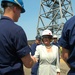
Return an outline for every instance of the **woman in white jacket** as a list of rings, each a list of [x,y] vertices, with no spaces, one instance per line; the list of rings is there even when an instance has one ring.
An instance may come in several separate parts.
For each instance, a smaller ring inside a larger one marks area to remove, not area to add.
[[[49,30],[44,30],[42,34],[42,41],[43,43],[42,44],[37,46],[36,49],[34,57],[38,59],[39,61],[39,65],[37,75],[60,75],[60,67],[59,58],[58,47],[54,45],[50,45],[50,44],[52,40],[52,32]]]

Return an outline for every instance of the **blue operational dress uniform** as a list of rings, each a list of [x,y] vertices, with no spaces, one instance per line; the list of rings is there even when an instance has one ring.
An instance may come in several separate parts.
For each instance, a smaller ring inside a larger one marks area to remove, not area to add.
[[[39,63],[38,62],[32,67],[31,71],[31,75],[37,75],[37,72]],[[35,54],[36,46],[39,45],[35,43],[31,45],[31,55],[33,56]]]
[[[53,42],[50,44],[55,45],[59,47],[59,43],[57,42],[55,42],[57,43]]]
[[[31,50],[27,43],[27,40],[26,35],[22,28],[14,23],[13,20],[10,19],[10,18],[3,16],[2,17],[0,20],[0,75],[24,75],[23,70],[23,64],[21,60],[21,58],[30,53],[30,49]]]
[[[70,66],[71,68],[69,72],[68,71],[68,75],[75,75],[75,16],[73,17],[65,23],[62,33],[62,35],[60,39],[59,40],[59,45],[69,50],[70,54],[68,59],[67,62]]]

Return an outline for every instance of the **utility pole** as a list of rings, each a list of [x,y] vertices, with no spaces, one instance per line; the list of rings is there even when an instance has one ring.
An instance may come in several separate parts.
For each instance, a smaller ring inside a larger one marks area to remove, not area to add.
[[[64,23],[70,18],[73,16],[73,11],[71,3],[71,0],[41,0],[40,7],[39,15],[38,18],[37,29],[37,33],[38,35],[41,34],[42,31],[46,29],[50,29],[53,33],[54,34],[56,34],[60,36],[61,34],[61,32],[63,28]]]

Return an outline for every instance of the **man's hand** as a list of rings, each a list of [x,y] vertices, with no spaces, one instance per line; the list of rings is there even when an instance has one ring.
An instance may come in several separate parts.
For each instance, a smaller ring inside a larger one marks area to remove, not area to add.
[[[33,68],[32,67],[38,60],[34,57],[29,54],[21,58],[22,61],[25,67],[29,68]]]
[[[68,50],[64,48],[62,48],[62,53],[61,57],[65,62],[68,66],[70,69],[70,66],[67,62],[67,60],[70,54],[69,50]]]

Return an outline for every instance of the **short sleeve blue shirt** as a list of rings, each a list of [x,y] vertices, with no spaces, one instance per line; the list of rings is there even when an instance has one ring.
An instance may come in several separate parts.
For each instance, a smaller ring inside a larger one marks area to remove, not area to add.
[[[73,17],[64,24],[66,25],[64,25],[61,38],[59,40],[59,45],[69,50],[70,51],[70,55],[68,60],[67,61],[70,65],[70,66],[75,68],[75,16]]]
[[[0,20],[0,75],[24,75],[23,70],[23,64],[20,58],[21,58],[30,53],[31,50],[29,46],[28,45],[26,35],[22,28],[14,23],[10,18],[3,16],[2,17]]]

